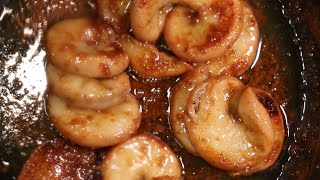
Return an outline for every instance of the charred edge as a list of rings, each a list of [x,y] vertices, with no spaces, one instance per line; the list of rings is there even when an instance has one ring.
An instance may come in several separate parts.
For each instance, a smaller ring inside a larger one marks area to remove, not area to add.
[[[278,107],[277,109],[277,104],[275,102],[269,95],[260,93],[256,95],[258,96],[257,97],[259,101],[268,111],[271,116],[278,116],[279,114]]]
[[[114,59],[125,57],[124,53],[125,55],[125,53],[122,48],[121,48],[119,44],[115,43],[110,44],[111,48],[112,46],[112,51],[108,51],[107,53],[107,57],[109,57],[111,59],[116,60]]]
[[[103,62],[99,64],[99,68],[102,73],[103,71],[103,74],[108,75],[110,75],[111,74],[110,69],[108,64],[104,62]]]
[[[199,110],[200,106],[199,108],[200,104],[199,101],[195,102],[196,101],[193,102],[194,112],[196,114],[198,114]]]

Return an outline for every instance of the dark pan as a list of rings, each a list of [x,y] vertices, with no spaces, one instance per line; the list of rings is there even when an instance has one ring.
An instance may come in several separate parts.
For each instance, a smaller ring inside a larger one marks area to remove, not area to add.
[[[262,38],[261,54],[259,60],[254,67],[242,76],[242,80],[253,86],[261,88],[271,93],[279,103],[285,115],[286,123],[286,139],[281,155],[274,165],[269,169],[244,178],[253,179],[320,179],[320,80],[320,2],[316,0],[309,1],[299,0],[251,0],[250,2],[254,8],[260,27]],[[61,141],[55,139],[63,139],[55,129],[45,111],[45,101],[46,79],[44,70],[45,62],[45,54],[42,37],[47,27],[53,23],[62,19],[71,17],[88,16],[96,17],[95,10],[95,1],[66,0],[62,1],[18,0],[14,1],[2,0],[0,4],[1,15],[0,20],[0,71],[1,87],[0,102],[1,107],[0,122],[0,179],[14,179],[19,173],[23,165],[33,149],[42,144],[49,141]],[[230,178],[227,174],[222,171],[212,167],[202,160],[189,154],[183,150],[175,140],[168,124],[168,90],[177,82],[177,78],[162,80],[145,80],[128,70],[131,77],[132,91],[143,106],[143,122],[139,131],[155,134],[171,146],[183,163],[184,167],[183,175],[185,179],[201,179]],[[97,156],[95,164],[93,179],[100,178],[99,164],[105,150],[91,150]]]

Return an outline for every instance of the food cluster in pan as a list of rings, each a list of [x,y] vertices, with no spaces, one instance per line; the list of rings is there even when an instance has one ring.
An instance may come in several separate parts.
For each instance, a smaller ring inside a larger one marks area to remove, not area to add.
[[[130,92],[131,86],[126,70],[129,66],[142,78],[168,78],[181,75],[182,77],[173,89],[170,99],[170,125],[177,140],[188,152],[203,159],[213,166],[226,171],[231,175],[248,175],[268,168],[275,162],[282,148],[284,137],[284,128],[282,115],[277,104],[268,92],[245,85],[237,77],[249,69],[256,57],[260,38],[258,25],[250,6],[245,1],[237,0],[218,1],[214,0],[167,0],[163,1],[151,0],[98,0],[98,9],[99,19],[94,19],[86,17],[62,20],[49,28],[45,37],[45,41],[48,63],[46,67],[48,86],[47,108],[53,124],[64,137],[81,146],[93,148],[112,147],[102,161],[100,169],[104,179],[125,179],[148,178],[181,179],[182,169],[180,162],[168,145],[153,135],[137,132],[141,121],[141,112],[139,103]],[[155,44],[162,36],[170,53],[160,51]],[[22,179],[28,172],[28,160],[19,177]]]

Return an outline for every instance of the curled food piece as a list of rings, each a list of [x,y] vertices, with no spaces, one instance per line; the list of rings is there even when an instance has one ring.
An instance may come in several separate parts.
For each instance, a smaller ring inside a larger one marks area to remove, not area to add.
[[[259,89],[253,88],[248,87],[244,92],[238,105],[239,111],[243,111],[243,116],[248,116],[250,110],[246,112],[246,108],[250,108],[251,105],[252,109],[257,103],[263,105],[270,117],[272,127],[274,131],[274,142],[271,153],[267,157],[264,161],[257,165],[238,172],[229,172],[229,174],[233,176],[238,175],[247,175],[264,170],[273,165],[280,153],[282,149],[283,143],[285,137],[284,132],[284,125],[280,110],[277,104],[269,93]],[[239,108],[242,107],[242,110]],[[245,107],[248,106],[250,107]]]
[[[28,159],[25,163],[18,177],[18,180],[23,180],[48,179],[52,180],[65,179],[93,179],[97,173],[94,167],[95,167],[97,159],[98,159],[94,150],[73,145],[72,144],[60,139],[55,139],[41,145],[34,150]]]
[[[179,82],[172,90],[172,94],[170,98],[170,125],[176,138],[183,147],[191,154],[198,155],[191,142],[190,141],[186,131],[185,124],[184,114],[187,102],[189,96],[191,91],[193,90],[196,85],[206,80],[210,77],[210,71],[205,67],[198,67],[192,71],[188,72]]]
[[[239,172],[239,174],[245,174],[242,172],[254,172],[253,169],[258,170],[263,168],[255,168],[263,163],[265,169],[273,164],[265,164],[266,159],[272,157],[273,163],[278,156],[274,156],[274,145],[279,146],[279,141],[275,143],[275,137],[278,132],[284,134],[283,128],[281,131],[274,128],[273,122],[276,121],[283,124],[281,113],[273,113],[273,109],[277,107],[273,100],[272,110],[259,101],[259,96],[255,94],[252,88],[244,86],[242,82],[236,78],[229,76],[218,76],[196,86],[189,97],[185,114],[186,118],[185,120],[187,132],[191,142],[197,152],[200,156],[211,164],[219,168],[232,172]]]
[[[115,36],[114,31],[111,27],[103,25],[89,18],[79,18],[77,19],[68,19],[57,23],[50,27],[45,37],[47,54],[49,62],[53,64],[62,70],[67,72],[86,76],[94,78],[101,78],[112,77],[125,71],[128,66],[129,62],[128,58],[119,45],[115,41]]]
[[[177,2],[174,0],[147,0],[149,1],[141,0],[133,0],[132,5],[130,12],[130,19],[131,23],[132,31],[136,38],[142,41],[151,42],[155,42],[159,37],[163,30],[165,23],[166,18],[172,7],[171,3]]]
[[[206,0],[197,1],[191,0],[167,0],[163,1],[151,0],[147,1],[141,0],[135,0],[132,5],[130,18],[131,16],[132,28],[134,34],[139,40],[153,42],[158,39],[164,23],[164,36],[166,41],[173,52],[180,58],[194,62],[204,62],[220,56],[230,47],[233,45],[239,36],[241,31],[243,14],[240,0],[229,0],[225,1],[213,0],[208,1]],[[172,10],[169,7],[173,4],[183,5],[181,6],[175,6]],[[149,35],[151,30],[155,31]],[[168,15],[168,8],[170,12]]]
[[[259,31],[257,22],[251,9],[247,3],[242,2],[243,4],[244,18],[244,22],[242,30],[240,35],[238,39],[234,45],[228,50],[226,54],[219,58],[215,61],[212,61],[208,64],[197,64],[198,67],[193,70],[185,75],[173,89],[171,98],[170,115],[170,124],[177,139],[187,151],[193,154],[197,154],[190,141],[185,128],[184,112],[190,92],[193,90],[196,85],[206,80],[219,74],[227,74],[237,76],[241,75],[243,72],[249,68],[256,56],[258,47],[259,38]]]
[[[158,50],[154,45],[147,43],[143,43],[136,40],[128,35],[124,35],[119,38],[119,42],[124,50],[128,55],[130,63],[130,67],[134,69],[137,73],[143,77],[148,78],[152,77],[155,78],[166,78],[176,76],[184,73],[192,69],[192,66],[187,63],[165,53]]]
[[[119,31],[125,32],[129,30],[130,26],[128,19],[129,17],[129,12],[131,1],[132,0],[98,0],[97,3],[97,8],[99,17],[101,18],[112,25],[113,27]]]
[[[67,101],[68,103],[81,108],[96,109],[96,110],[109,108],[109,107],[117,105],[123,102],[127,97],[130,92],[131,88],[129,78],[126,73],[123,73],[114,77],[109,78],[105,79],[95,79],[74,74],[66,73],[55,67],[49,63],[46,68],[48,83],[49,91],[52,91],[53,93]]]
[[[103,175],[103,179],[107,180],[130,179],[181,179],[181,167],[180,162],[170,148],[166,144],[156,137],[152,135],[148,134],[141,134],[131,138],[124,142],[112,148],[108,153],[104,159],[102,163],[101,171]]]
[[[178,57],[194,62],[205,62],[221,56],[233,45],[240,35],[243,23],[243,14],[242,5],[239,0],[227,0],[223,1],[219,0],[200,0],[202,1],[185,0],[186,5],[190,7],[190,8],[178,6],[173,9],[167,17],[164,29],[164,36],[167,43],[170,48]]]
[[[133,95],[129,94],[124,102],[118,105],[105,109],[97,111],[84,109],[81,109],[67,105],[65,101],[52,94],[49,94],[47,108],[51,118],[55,126],[62,134],[73,142],[82,146],[98,148],[101,147],[111,146],[124,141],[133,135],[138,129],[141,119],[140,105],[139,104]]]
[[[240,0],[229,0],[225,1],[215,0],[202,0],[198,1],[190,0],[163,0],[165,1],[150,0],[146,1],[142,0],[135,0],[132,5],[130,18],[132,23],[132,29],[134,34],[139,40],[153,42],[157,40],[163,28],[165,39],[172,51],[180,58],[194,62],[204,62],[220,56],[231,46],[232,46],[238,37],[241,31],[243,14]],[[171,9],[172,4],[178,4],[178,6]]]
[[[216,62],[214,67],[212,63],[209,67],[208,65],[196,67],[194,70],[188,72],[179,82],[172,90],[172,94],[170,98],[170,125],[177,139],[186,150],[190,153],[197,155],[196,151],[192,145],[187,134],[185,126],[185,118],[184,114],[188,99],[192,90],[194,89],[196,85],[205,81],[220,74],[237,75],[239,72],[234,68],[233,64],[226,66],[221,62]]]
[[[243,6],[243,10],[244,16],[243,26],[239,37],[233,46],[222,56],[215,60],[210,61],[208,65],[205,65],[211,68],[216,68],[216,66],[222,66],[219,64],[224,64],[225,66],[229,66],[230,71],[233,71],[232,75],[240,75],[250,68],[257,55],[258,50],[259,38],[259,28],[253,12],[250,6],[246,2],[242,2]]]

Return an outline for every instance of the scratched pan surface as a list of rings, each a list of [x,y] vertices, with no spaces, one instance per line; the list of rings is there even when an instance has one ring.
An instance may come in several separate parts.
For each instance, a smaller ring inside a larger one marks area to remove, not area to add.
[[[250,1],[253,7],[260,26],[262,40],[258,62],[240,78],[252,86],[261,88],[271,93],[279,103],[286,119],[286,139],[282,153],[276,163],[269,169],[247,177],[249,179],[319,179],[320,171],[320,144],[319,140],[320,124],[320,66],[320,5],[318,1],[288,0],[279,1],[273,0],[254,0]],[[75,0],[28,0],[12,1],[7,0],[1,1],[0,34],[0,108],[0,179],[15,179],[32,150],[42,144],[50,142],[59,142],[56,147],[80,149],[63,139],[55,129],[46,113],[45,106],[46,77],[44,69],[46,58],[43,43],[43,35],[48,27],[53,23],[65,18],[88,16],[96,18],[95,8],[96,4],[94,0],[85,1]],[[170,89],[177,81],[179,77],[165,80],[149,79],[142,79],[128,69],[131,80],[132,92],[138,99],[142,106],[143,120],[139,131],[152,133],[170,145],[183,164],[183,179],[225,179],[229,178],[224,172],[212,167],[202,160],[189,154],[182,149],[174,138],[168,123],[168,97],[170,93]],[[99,165],[106,149],[95,150],[89,149],[90,157],[95,156],[91,162],[94,166],[87,168],[78,175],[91,173],[89,179],[100,179]],[[67,152],[65,148],[60,152]]]

